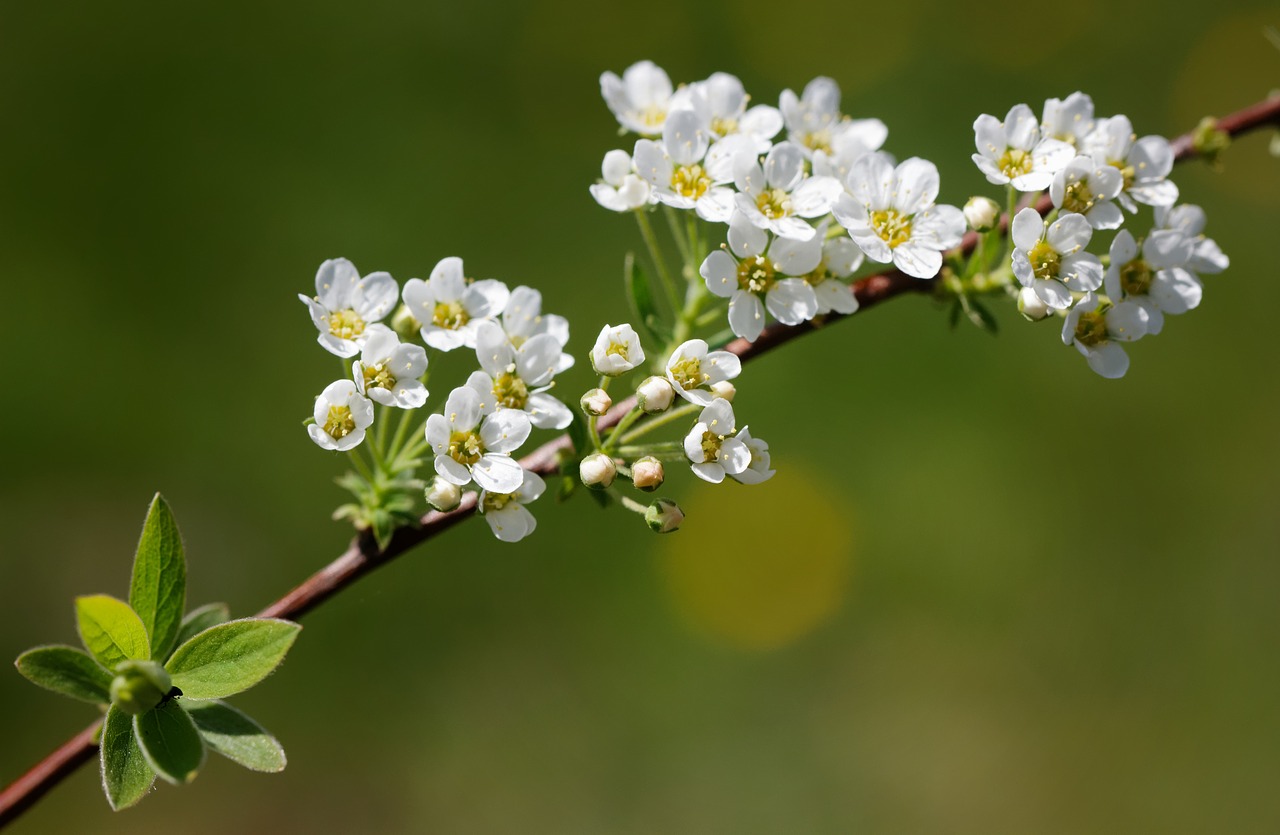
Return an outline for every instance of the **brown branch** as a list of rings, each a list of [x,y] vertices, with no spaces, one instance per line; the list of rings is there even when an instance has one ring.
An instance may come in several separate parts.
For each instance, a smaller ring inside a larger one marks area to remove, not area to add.
[[[369,535],[357,537],[346,552],[259,613],[260,617],[299,618],[362,577],[444,531],[474,513],[477,496],[471,492],[456,509],[447,513],[432,512],[425,515],[418,527],[397,529],[386,549],[379,550]],[[0,793],[0,827],[9,824],[69,774],[96,756],[98,721],[78,733]],[[862,310],[904,293],[929,293],[935,290],[934,280],[914,278],[894,270],[860,279],[852,287]],[[765,329],[753,344],[739,338],[725,348],[747,361],[819,328],[848,316],[830,313],[820,324],[809,322],[790,327],[775,324]],[[1280,96],[1257,103],[1219,120],[1217,127],[1233,137],[1269,125],[1280,126]],[[559,453],[572,445],[566,435],[548,442],[520,461],[523,466],[544,476],[557,470]],[[1197,156],[1192,132],[1171,140],[1176,160],[1181,161]],[[634,405],[633,397],[615,405],[598,423],[601,429],[615,425]],[[956,250],[967,254],[975,248],[978,236],[970,231]],[[1006,228],[1009,219],[1005,216],[1000,223]]]

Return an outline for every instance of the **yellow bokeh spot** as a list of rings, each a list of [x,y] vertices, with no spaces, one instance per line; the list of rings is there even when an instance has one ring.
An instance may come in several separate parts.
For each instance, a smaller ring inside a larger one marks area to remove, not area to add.
[[[785,646],[813,631],[838,611],[847,595],[852,564],[850,509],[837,488],[790,463],[768,482],[750,486],[731,483],[697,490],[691,498],[681,502],[688,518],[679,532],[662,538],[661,569],[677,610],[698,629],[738,648],[764,651]]]

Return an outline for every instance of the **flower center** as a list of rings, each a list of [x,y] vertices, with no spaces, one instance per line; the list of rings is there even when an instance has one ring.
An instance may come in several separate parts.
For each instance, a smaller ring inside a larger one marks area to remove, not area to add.
[[[1106,342],[1108,337],[1106,323],[1106,317],[1104,313],[1097,311],[1089,311],[1081,314],[1075,327],[1074,340],[1088,347],[1093,347]]]
[[[334,405],[329,407],[327,418],[323,426],[323,430],[336,440],[346,436],[355,430],[356,424],[348,406]]]
[[[352,309],[339,310],[329,314],[328,321],[331,335],[340,339],[353,340],[364,333],[366,324],[362,317]]]
[[[509,371],[503,371],[496,377],[493,388],[493,392],[498,405],[505,408],[524,410],[527,404],[529,393],[526,383],[517,375]]]
[[[683,390],[691,390],[704,384],[710,379],[708,374],[702,373],[700,359],[689,357],[681,359],[670,368],[671,377]]]
[[[870,212],[870,225],[877,234],[892,250],[910,239],[912,231],[912,217],[901,214],[898,210],[890,208],[885,210]]]
[[[467,324],[470,317],[460,302],[456,301],[438,302],[435,306],[433,314],[433,325],[448,330],[456,330]]]
[[[639,119],[645,126],[653,128],[659,128],[664,124],[666,117],[666,109],[659,105],[655,104],[650,104],[643,110],[639,112]]]
[[[476,431],[455,431],[451,434],[447,452],[449,456],[459,463],[469,467],[479,461],[485,451],[484,444]]]
[[[770,219],[786,217],[791,213],[792,209],[790,194],[780,189],[766,189],[757,197],[756,204],[758,209],[765,217]]]
[[[738,281],[741,289],[756,294],[767,292],[774,284],[776,272],[772,262],[763,256],[753,256],[740,261],[738,265]]]
[[[832,139],[830,128],[824,128],[824,129],[803,134],[800,139],[801,143],[806,147],[812,150],[816,151],[820,150],[826,153],[830,153],[832,149],[831,143]]]
[[[704,456],[704,462],[713,462],[717,460],[718,456],[724,437],[708,430],[704,431],[701,444]]]
[[[1086,214],[1097,202],[1086,181],[1078,180],[1067,184],[1064,191],[1062,209],[1067,212]]]
[[[1116,168],[1121,172],[1123,179],[1123,191],[1129,191],[1133,185],[1136,174],[1136,170],[1134,166],[1127,164],[1124,160],[1110,161],[1110,165]]]
[[[513,500],[512,494],[496,493],[486,492],[480,508],[482,514],[494,511],[502,510],[508,504]]]
[[[1120,269],[1120,283],[1127,296],[1147,295],[1155,273],[1143,259],[1138,258],[1123,265]]]
[[[1028,258],[1036,278],[1044,280],[1057,279],[1060,271],[1061,255],[1045,241],[1041,240],[1036,243],[1028,254]]]
[[[721,137],[727,136],[738,132],[739,127],[737,119],[718,117],[714,117],[711,122],[710,128],[713,133]]]
[[[675,169],[672,176],[671,185],[673,191],[682,196],[696,200],[705,194],[711,185],[711,180],[701,165],[696,164],[688,166],[681,166]]]
[[[375,365],[362,365],[362,372],[365,388],[375,388],[392,389],[398,380],[389,370],[386,363],[379,363]]]
[[[997,165],[1003,174],[1011,179],[1030,173],[1033,168],[1033,162],[1031,152],[1008,147],[998,160]]]

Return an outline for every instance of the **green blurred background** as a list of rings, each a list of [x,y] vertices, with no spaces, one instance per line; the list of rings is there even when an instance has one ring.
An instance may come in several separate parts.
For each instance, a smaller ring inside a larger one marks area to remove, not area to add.
[[[1280,167],[1258,134],[1235,144],[1220,175],[1194,164],[1176,174],[1186,200],[1202,204],[1233,268],[1209,280],[1204,306],[1133,348],[1129,378],[1104,382],[1047,326],[1026,325],[1005,309],[999,338],[947,324],[926,299],[906,297],[753,363],[742,377],[737,410],[771,444],[780,475],[759,489],[696,489],[684,475],[671,483],[690,516],[682,533],[658,539],[627,515],[541,501],[535,538],[508,548],[471,522],[365,580],[313,614],[282,672],[236,701],[280,736],[292,761],[282,776],[254,776],[218,758],[184,791],[163,786],[135,810],[113,815],[86,767],[13,827],[14,832],[850,833],[1280,832],[1280,563],[1280,409],[1274,336]],[[963,4],[733,3],[322,3],[2,4],[0,13],[0,246],[11,366],[0,392],[4,479],[0,484],[0,657],[46,642],[74,642],[73,595],[124,592],[137,531],[153,490],[173,504],[189,549],[192,603],[225,599],[237,614],[252,613],[344,549],[350,532],[330,520],[341,462],[313,446],[299,424],[335,371],[299,301],[323,258],[348,256],[363,270],[424,277],[441,256],[463,255],[470,273],[540,287],[547,309],[570,316],[580,358],[600,325],[622,319],[621,254],[639,243],[633,223],[597,208],[587,193],[605,151],[623,143],[598,93],[598,73],[651,57],[681,81],[730,70],[764,103],[822,73],[841,82],[846,112],[887,121],[891,152],[936,160],[948,203],[985,188],[969,157],[975,115],[1085,89],[1103,114],[1127,112],[1139,132],[1172,135],[1280,87],[1280,53],[1262,37],[1280,7],[1242,0],[1176,15],[1154,0]],[[12,672],[0,676],[0,782],[6,782],[93,718],[93,710],[39,691]],[[564,381],[565,400],[590,380],[582,362]]]

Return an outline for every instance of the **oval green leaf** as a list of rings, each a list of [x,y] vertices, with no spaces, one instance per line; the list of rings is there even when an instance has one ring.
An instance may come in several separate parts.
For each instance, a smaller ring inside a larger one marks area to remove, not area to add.
[[[110,702],[110,688],[112,676],[87,654],[80,650],[67,646],[46,646],[31,649],[19,656],[15,663],[19,672],[29,680],[41,687],[81,701],[106,704]]]
[[[175,785],[190,783],[196,776],[205,758],[205,747],[193,721],[176,701],[170,700],[149,711],[133,717],[133,728],[140,748],[149,766],[163,779]]]
[[[249,769],[261,772],[279,772],[285,768],[286,760],[284,749],[275,738],[248,716],[220,701],[197,702],[184,700],[184,707],[194,722],[207,746],[216,752]]]
[[[176,523],[166,501],[157,493],[149,509],[134,560],[129,602],[141,620],[150,638],[151,659],[162,661],[176,644],[185,609],[186,587],[186,568],[183,546]]]
[[[174,647],[181,646],[197,634],[213,626],[226,622],[230,619],[230,610],[226,603],[210,603],[193,610],[184,618]]]
[[[76,598],[77,625],[82,640],[86,648],[95,659],[110,671],[122,660],[148,660],[150,646],[146,629],[136,613],[124,602],[107,595],[96,595]]]
[[[155,779],[155,773],[147,762],[136,740],[132,717],[115,707],[110,707],[106,715],[100,741],[100,764],[104,792],[113,810],[120,810],[133,805],[148,793]]]
[[[207,629],[193,637],[177,649],[166,666],[175,686],[180,688],[187,699],[218,699],[240,692],[256,684],[268,675],[281,663],[301,628],[298,624],[278,619],[249,618],[230,621]]]

